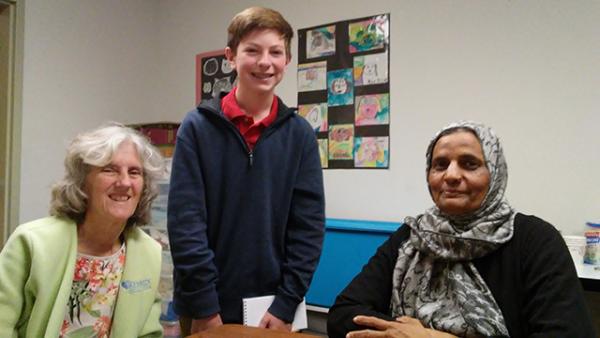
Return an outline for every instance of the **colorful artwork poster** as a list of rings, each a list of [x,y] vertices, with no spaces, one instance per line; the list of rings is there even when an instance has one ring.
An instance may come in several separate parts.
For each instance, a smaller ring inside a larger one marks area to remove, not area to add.
[[[298,65],[298,76],[297,81],[298,91],[301,92],[321,90],[325,90],[327,85],[327,65],[326,61],[320,61],[322,62],[317,62]]]
[[[352,72],[352,68],[347,68],[328,72],[327,75],[328,103],[329,106],[335,106],[350,105],[354,103],[354,88]]]
[[[328,139],[318,139],[319,152],[321,164],[322,168],[327,168],[328,166]]]
[[[354,143],[354,163],[355,167],[368,168],[385,168],[389,167],[389,137],[356,137]]]
[[[328,160],[353,160],[354,127],[352,124],[343,124],[341,125],[330,125],[329,129]]]
[[[389,94],[376,94],[360,96],[357,96],[355,100],[355,126],[376,125],[389,124],[390,109],[389,108]]]
[[[389,21],[387,15],[378,15],[380,16],[373,17],[367,20],[351,23],[348,25],[349,39],[349,49],[350,53],[355,53],[384,48],[388,42],[389,32]]]
[[[220,92],[228,92],[235,86],[237,78],[237,73],[225,57],[224,49],[203,53],[196,54],[196,104],[205,99],[209,99],[218,96]]]
[[[373,170],[389,168],[391,116],[390,69],[390,13],[383,13],[334,22],[324,22],[313,26],[298,30],[298,57],[298,115],[302,116],[311,124],[319,143],[321,164],[324,169],[354,169]]]
[[[335,25],[330,25],[332,26],[328,26],[312,29],[307,32],[306,41],[306,52],[307,58],[314,58],[331,55],[335,54]]]
[[[387,83],[388,81],[388,52],[383,53],[357,56],[354,57],[354,85],[365,85]]]
[[[328,132],[327,111],[327,103],[315,103],[317,104],[298,105],[298,114],[305,118],[310,124],[316,132]]]

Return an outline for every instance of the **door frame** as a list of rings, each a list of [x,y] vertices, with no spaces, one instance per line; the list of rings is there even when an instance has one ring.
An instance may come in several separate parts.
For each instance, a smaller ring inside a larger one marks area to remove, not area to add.
[[[20,189],[21,132],[22,110],[23,56],[24,34],[24,12],[25,0],[0,0],[0,4],[8,6],[10,19],[8,69],[7,98],[6,139],[6,156],[5,169],[6,175],[2,179],[5,187],[3,208],[4,208],[4,217],[0,221],[0,249],[19,223]]]

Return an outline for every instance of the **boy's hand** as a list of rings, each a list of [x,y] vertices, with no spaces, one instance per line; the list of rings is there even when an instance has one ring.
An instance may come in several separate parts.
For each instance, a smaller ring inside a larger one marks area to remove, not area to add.
[[[197,319],[192,319],[191,329],[191,333],[197,333],[215,327],[223,325],[223,323],[219,313],[218,313],[211,316],[203,318]]]
[[[268,312],[267,311],[259,323],[259,327],[264,328],[285,331],[290,332],[292,327],[292,325],[288,323],[286,323],[281,320]]]

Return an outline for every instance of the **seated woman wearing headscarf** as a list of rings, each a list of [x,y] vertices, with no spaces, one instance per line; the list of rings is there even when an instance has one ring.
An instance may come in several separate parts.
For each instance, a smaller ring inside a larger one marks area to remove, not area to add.
[[[462,122],[448,126],[438,133],[428,147],[426,157],[426,169],[428,188],[435,205],[417,217],[406,217],[404,224],[382,246],[338,297],[328,316],[328,332],[330,337],[533,337],[596,337],[572,260],[560,234],[553,226],[538,218],[516,212],[503,197],[507,182],[507,167],[499,140],[490,128],[471,122]]]
[[[156,180],[164,174],[164,161],[156,149],[141,135],[129,128],[119,125],[111,125],[78,135],[68,148],[65,161],[66,173],[64,179],[53,187],[50,216],[18,226],[0,254],[0,337],[163,337],[159,319],[161,309],[158,288],[161,260],[161,246],[137,227],[149,223],[151,203],[157,194]]]

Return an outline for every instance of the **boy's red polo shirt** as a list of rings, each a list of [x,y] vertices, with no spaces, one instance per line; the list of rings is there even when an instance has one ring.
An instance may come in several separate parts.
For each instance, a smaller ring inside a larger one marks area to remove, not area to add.
[[[259,137],[264,130],[266,128],[274,122],[277,116],[278,104],[277,96],[274,96],[270,112],[265,118],[257,122],[250,116],[246,115],[239,106],[235,97],[237,87],[234,87],[232,91],[224,97],[221,102],[221,108],[224,114],[238,129],[244,138],[248,146],[252,151]]]

